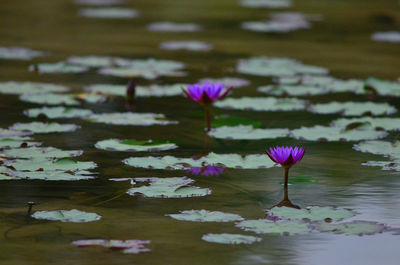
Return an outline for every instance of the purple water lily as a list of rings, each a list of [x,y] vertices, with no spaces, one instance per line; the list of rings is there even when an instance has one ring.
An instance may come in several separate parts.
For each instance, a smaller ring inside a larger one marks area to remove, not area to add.
[[[209,112],[209,106],[215,101],[224,98],[228,94],[232,87],[226,88],[224,84],[218,83],[213,83],[205,82],[202,84],[196,83],[192,85],[188,85],[187,90],[183,89],[183,92],[191,99],[197,102],[202,105],[205,109],[206,115],[206,119],[207,131],[209,131],[211,127],[210,123]]]
[[[305,152],[305,148],[301,147],[283,146],[277,146],[273,148],[271,147],[268,152],[268,150],[266,150],[267,155],[269,156],[271,160],[277,163],[281,164],[281,165],[285,170],[285,187],[287,187],[288,183],[288,177],[289,169],[303,158]]]

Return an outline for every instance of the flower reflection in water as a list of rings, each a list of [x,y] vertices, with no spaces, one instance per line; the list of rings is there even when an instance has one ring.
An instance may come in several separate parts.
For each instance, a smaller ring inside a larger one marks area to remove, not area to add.
[[[209,166],[199,167],[192,167],[185,172],[190,173],[194,175],[209,176],[218,176],[222,174],[225,170],[225,168],[218,167],[207,165]]]

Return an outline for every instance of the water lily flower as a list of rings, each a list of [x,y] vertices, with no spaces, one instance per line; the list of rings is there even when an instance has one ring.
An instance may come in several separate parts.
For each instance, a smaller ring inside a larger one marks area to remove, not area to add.
[[[269,156],[271,160],[277,163],[281,164],[281,165],[285,170],[285,187],[287,187],[288,183],[288,177],[289,169],[303,158],[305,152],[305,148],[301,147],[283,146],[277,146],[273,148],[271,147],[268,152],[268,150],[266,150],[267,155]]]
[[[226,88],[224,84],[218,83],[213,83],[205,82],[202,84],[196,83],[188,86],[187,90],[183,89],[183,92],[191,99],[197,102],[205,108],[206,115],[206,119],[207,131],[209,131],[211,127],[210,122],[209,106],[215,101],[224,98],[228,94],[232,87]]]

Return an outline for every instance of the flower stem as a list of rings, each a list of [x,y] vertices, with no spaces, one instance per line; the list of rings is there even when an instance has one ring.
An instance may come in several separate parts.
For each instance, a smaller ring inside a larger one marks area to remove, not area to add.
[[[205,107],[205,118],[206,126],[206,130],[208,133],[211,129],[210,114],[210,112],[209,107]]]
[[[285,178],[284,183],[284,187],[287,191],[288,185],[288,180],[289,172],[289,168],[286,167],[284,168],[285,172]]]

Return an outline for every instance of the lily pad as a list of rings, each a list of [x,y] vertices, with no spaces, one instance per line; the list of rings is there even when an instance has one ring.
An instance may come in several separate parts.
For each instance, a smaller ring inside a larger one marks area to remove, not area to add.
[[[340,113],[345,116],[361,116],[365,114],[378,115],[387,115],[392,114],[397,112],[397,109],[393,106],[387,103],[362,102],[338,102],[334,101],[329,103],[321,104],[314,104],[310,106],[309,110],[314,113],[325,114],[336,113]]]
[[[98,104],[106,102],[108,98],[106,95],[94,93],[80,93],[75,96],[75,98],[90,104]]]
[[[24,114],[32,118],[36,118],[42,114],[46,116],[46,117],[50,119],[69,118],[82,118],[90,116],[93,112],[91,110],[74,108],[58,107],[44,107],[40,108],[35,108],[29,109],[24,111]]]
[[[105,150],[114,151],[122,151],[143,152],[147,152],[162,151],[174,149],[179,148],[176,144],[166,141],[156,141],[148,140],[146,141],[144,140],[141,141],[131,140],[109,139],[107,140],[103,140],[96,143],[95,146],[96,148]]]
[[[276,165],[264,155],[259,154],[247,155],[243,157],[238,154],[222,154],[210,153],[207,155],[195,160],[191,158],[177,158],[172,156],[156,157],[148,156],[150,157],[131,157],[123,160],[123,163],[134,167],[154,169],[180,170],[189,169],[193,167],[201,167],[209,165],[212,166],[243,169],[248,169],[269,168]]]
[[[57,181],[75,181],[93,179],[94,177],[92,172],[86,171],[27,171],[20,171],[12,170],[8,168],[4,167],[0,167],[1,172],[0,176],[0,180],[34,180]]]
[[[74,209],[70,210],[66,210],[50,211],[37,211],[33,214],[32,215],[33,218],[43,220],[59,221],[64,222],[68,222],[81,223],[88,222],[97,221],[101,219],[101,216],[100,216],[95,213],[91,213],[78,210]]]
[[[226,87],[231,87],[236,88],[250,85],[250,81],[245,79],[234,77],[225,77],[221,78],[204,78],[200,80],[200,83],[206,83],[204,82],[215,83],[220,83],[225,84]]]
[[[210,44],[204,42],[198,41],[170,41],[168,42],[164,42],[160,44],[160,48],[166,50],[179,50],[198,51],[207,51],[211,50],[213,46]]]
[[[371,38],[375,41],[383,42],[400,43],[400,32],[396,31],[389,31],[387,32],[376,32],[372,34]]]
[[[151,31],[164,32],[194,32],[202,30],[202,27],[199,25],[191,23],[177,23],[171,22],[165,21],[167,22],[156,22],[149,25],[148,25],[147,29]]]
[[[52,147],[28,147],[24,148],[16,148],[2,151],[2,153],[8,157],[17,158],[52,158],[73,157],[82,155],[83,151],[79,150],[72,150],[68,151],[62,150]]]
[[[21,139],[16,139],[4,138],[0,138],[0,149],[9,148],[17,148],[23,146],[24,144],[26,148],[27,147],[38,146],[42,144],[39,142],[34,142],[28,141],[31,139],[25,139],[27,140]],[[4,151],[3,152],[4,154]]]
[[[169,216],[177,220],[185,221],[202,222],[227,222],[240,221],[244,220],[242,217],[236,214],[226,213],[218,211],[210,211],[206,210],[202,209],[204,210],[192,210],[182,211],[178,214],[168,214],[165,216]]]
[[[268,216],[274,218],[286,220],[307,220],[307,222],[324,221],[329,220],[329,222],[334,221],[334,222],[353,217],[355,214],[351,210],[343,209],[339,209],[331,207],[323,207],[315,206],[313,207],[309,207],[302,209],[298,209],[287,207],[275,207],[269,210],[268,211]]]
[[[119,64],[125,60],[123,59],[118,57],[100,56],[91,55],[89,56],[72,56],[67,59],[67,63],[69,63],[75,65],[80,65],[90,67],[109,67],[121,65]]]
[[[18,98],[21,100],[25,102],[40,104],[53,105],[79,105],[80,103],[79,101],[75,99],[73,95],[63,94],[57,94],[47,93],[45,94],[42,93],[38,94],[23,94]]]
[[[70,73],[72,74],[81,73],[85,72],[89,70],[89,68],[85,66],[69,64],[66,62],[58,62],[56,63],[43,63],[31,65],[29,66],[28,70],[32,72],[34,71],[35,72],[48,74],[59,73]]]
[[[238,126],[225,126],[217,128],[212,129],[209,134],[211,137],[224,139],[239,140],[245,140],[266,139],[272,139],[289,137],[290,130],[286,129],[256,129],[251,126],[246,126],[240,125]]]
[[[12,167],[18,171],[52,171],[56,170],[61,171],[80,171],[92,169],[97,167],[97,164],[93,162],[84,162],[76,161],[70,158],[49,159],[42,157],[34,157],[36,158],[27,159],[7,160],[3,162],[3,165]]]
[[[28,48],[20,47],[0,47],[0,59],[22,60],[30,60],[34,58],[44,56],[45,54],[44,52],[40,51],[33,50]]]
[[[121,77],[126,77],[130,78],[135,77],[142,77],[148,79],[154,79],[160,76],[182,76],[185,74],[179,71],[184,68],[184,64],[176,61],[166,60],[146,59],[148,60],[132,60],[128,62],[122,67],[113,67],[103,68],[99,70],[99,74]]]
[[[384,155],[385,157],[389,157],[393,159],[399,159],[400,161],[400,141],[393,142],[381,141],[375,140],[377,141],[364,141],[354,145],[353,148],[354,149],[361,152],[365,152],[380,155]]]
[[[123,253],[130,254],[136,254],[146,252],[150,252],[151,250],[145,247],[145,245],[150,243],[150,241],[146,240],[147,241],[141,240],[115,240],[93,239],[89,239],[87,240],[83,240],[73,241],[72,244],[77,246],[80,247],[85,247],[100,246],[108,248],[114,250],[118,250],[122,249]]]
[[[400,97],[400,82],[392,82],[383,80],[376,78],[371,77],[366,80],[365,83],[366,88],[372,88],[378,95],[383,96],[389,96]]]
[[[116,5],[123,4],[126,2],[123,0],[75,0],[76,3],[81,5],[94,6],[101,6]]]
[[[158,97],[173,96],[177,96],[182,95],[182,87],[186,87],[186,84],[175,84],[171,85],[161,85],[139,86],[135,87],[135,97]],[[106,94],[104,95],[126,96],[127,87],[123,85],[99,84],[93,85],[85,87],[85,90],[92,92]]]
[[[400,171],[400,158],[399,160],[385,161],[369,161],[365,163],[362,163],[362,165],[367,166],[381,167],[383,171],[384,170],[391,170]]]
[[[344,118],[335,120],[331,123],[331,126],[345,128],[355,128],[368,125],[373,127],[374,128],[379,129],[383,129],[382,128],[389,131],[399,131],[400,129],[400,118],[387,118],[365,117],[360,117],[362,118],[358,118],[348,119]]]
[[[304,110],[308,102],[307,101],[294,98],[285,98],[263,97],[244,97],[240,98],[229,98],[219,101],[218,101],[213,104],[217,107],[229,109],[249,110],[260,111],[285,111]]]
[[[281,234],[288,235],[303,234],[311,232],[312,230],[307,223],[300,222],[286,221],[281,221],[275,222],[265,219],[260,219],[258,220],[247,220],[237,223],[236,222],[236,226],[246,231],[250,231],[259,234]]]
[[[88,8],[80,9],[78,13],[80,16],[94,18],[116,19],[120,19],[135,18],[139,16],[139,12],[133,9],[125,8],[109,8],[103,7],[105,8]]]
[[[370,126],[364,126],[353,129],[346,130],[345,128],[336,127],[322,126],[317,125],[312,127],[302,127],[291,131],[291,136],[296,139],[308,140],[311,141],[350,141],[371,140],[378,139],[386,137],[388,133],[380,130],[376,130]]]
[[[351,235],[357,235],[361,236],[366,235],[371,235],[384,232],[387,228],[386,225],[374,222],[362,221],[352,221],[354,222],[340,223],[341,224],[320,223],[316,224],[316,229],[322,232],[332,232],[336,234]]]
[[[22,140],[31,139],[29,138],[25,137],[33,134],[33,132],[26,131],[22,131],[6,129],[0,128],[0,139],[9,138],[7,139]]]
[[[114,113],[94,114],[88,117],[88,121],[99,123],[103,123],[115,125],[129,125],[142,126],[159,125],[163,125],[178,124],[178,121],[173,121],[167,120],[163,114],[145,113],[134,113],[128,112],[126,113]]]
[[[26,131],[36,133],[50,133],[67,132],[71,132],[76,130],[80,128],[80,126],[73,124],[64,124],[54,123],[33,122],[29,123],[16,123],[10,127],[11,130],[20,131]]]
[[[238,234],[229,234],[225,233],[219,234],[211,234],[211,233],[202,236],[202,240],[209,242],[215,243],[226,244],[251,244],[256,242],[260,242],[262,239],[258,237],[244,235]]]
[[[128,194],[133,196],[137,194],[140,194],[146,197],[159,198],[181,198],[194,197],[205,196],[211,194],[211,190],[207,188],[201,188],[194,186],[188,185],[194,182],[194,180],[186,177],[175,177],[171,178],[135,178],[134,180],[137,182],[149,182],[150,185],[143,186],[137,187],[132,188],[127,191]]]
[[[43,83],[27,82],[21,82],[10,81],[6,82],[1,82],[0,85],[0,93],[5,94],[16,94],[14,95],[29,94],[48,93],[51,92],[65,92],[69,90],[69,88],[65,86],[52,84]]]
[[[269,8],[273,9],[288,8],[292,6],[292,1],[290,0],[242,0],[238,3],[242,6],[252,8]]]
[[[329,70],[325,68],[316,66],[306,65],[303,64],[299,61],[292,59],[285,58],[267,57],[255,57],[248,59],[240,59],[236,67],[237,72],[245,74],[249,74],[253,75],[274,77],[291,76],[299,75],[303,74],[316,75],[323,75],[328,74]]]

